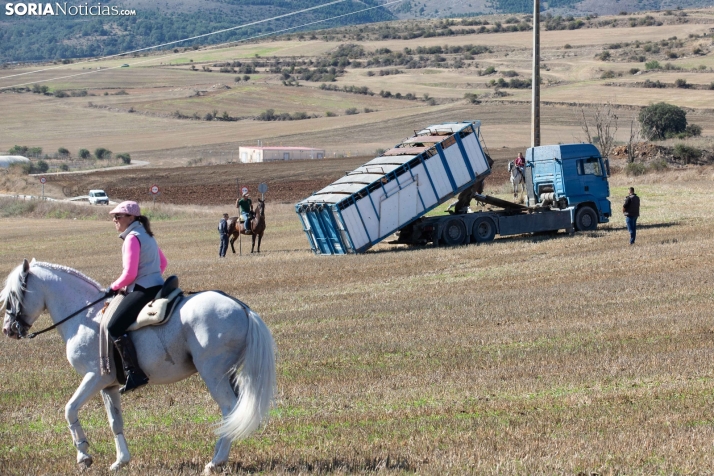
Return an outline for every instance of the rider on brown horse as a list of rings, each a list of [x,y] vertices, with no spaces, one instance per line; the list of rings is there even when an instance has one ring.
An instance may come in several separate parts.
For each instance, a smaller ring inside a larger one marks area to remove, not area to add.
[[[247,189],[242,195],[242,197],[236,201],[236,208],[240,208],[240,213],[244,223],[245,234],[251,234],[251,227],[250,222],[253,215],[253,208],[252,201],[250,198]]]

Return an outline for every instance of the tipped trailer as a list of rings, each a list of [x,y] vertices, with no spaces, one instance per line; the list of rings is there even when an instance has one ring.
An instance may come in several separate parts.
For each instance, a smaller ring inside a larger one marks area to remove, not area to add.
[[[608,175],[609,163],[601,157],[597,148],[591,144],[569,144],[534,147],[527,149],[525,171],[527,202],[523,205],[480,194],[473,194],[470,198],[501,209],[420,218],[399,231],[397,240],[389,242],[414,245],[437,244],[455,245],[491,241],[498,235],[504,236],[528,233],[565,231],[569,232],[595,230],[598,224],[608,222],[611,215],[611,205],[608,199],[609,193]]]
[[[361,253],[408,225],[431,210],[482,180],[490,173],[490,166],[479,140],[480,120],[433,125],[419,131],[393,148],[296,204],[296,209],[311,247],[316,254],[334,254]]]
[[[511,235],[536,232],[590,230],[609,220],[611,213],[607,175],[609,165],[592,144],[573,144],[535,147],[527,150],[525,171],[527,194],[526,204],[522,205],[477,193],[479,184],[491,173],[490,162],[479,141],[480,120],[429,126],[367,163],[297,204],[296,209],[311,247],[316,254],[334,254],[361,253],[396,232],[398,238],[390,243],[417,245],[435,244],[455,245],[491,241],[498,235]],[[427,217],[423,215],[458,195],[461,205],[474,199],[501,209],[463,213],[465,206],[453,214]]]

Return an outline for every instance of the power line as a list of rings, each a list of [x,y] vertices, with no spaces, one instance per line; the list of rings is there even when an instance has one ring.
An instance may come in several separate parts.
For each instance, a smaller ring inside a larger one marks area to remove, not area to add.
[[[99,61],[115,57],[128,55],[148,50],[162,47],[193,40],[226,32],[244,28],[262,23],[295,15],[317,9],[322,8],[347,1],[348,0],[335,0],[328,3],[281,15],[245,24],[183,39],[142,48],[121,53],[88,60],[75,63],[73,64],[81,64],[95,61]],[[0,79],[4,79],[61,68],[63,66],[58,66],[49,68],[0,77]]]
[[[304,24],[254,36],[236,41],[232,41],[221,44],[213,45],[213,47],[219,47],[251,40],[262,37],[277,34],[296,29],[312,25],[371,10],[404,1],[405,0],[393,0],[393,1],[353,12],[332,17],[326,19],[309,22]],[[19,84],[8,86],[0,87],[0,90],[24,86],[63,79],[71,78],[79,76],[112,70],[121,68],[123,66],[116,66],[98,70],[92,70],[76,74]],[[183,52],[170,54],[132,63],[134,65],[140,64],[163,59],[178,55],[185,53]]]

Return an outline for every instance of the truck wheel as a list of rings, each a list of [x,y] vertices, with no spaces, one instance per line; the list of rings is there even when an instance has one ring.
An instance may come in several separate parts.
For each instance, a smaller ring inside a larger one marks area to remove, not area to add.
[[[589,206],[583,206],[576,211],[575,218],[575,226],[576,230],[581,231],[588,231],[597,229],[598,220],[596,212]]]
[[[445,224],[442,239],[445,244],[451,246],[459,245],[464,243],[467,235],[465,226],[462,220],[458,219],[451,219]]]
[[[494,239],[496,232],[496,228],[494,223],[492,219],[484,217],[476,220],[473,226],[473,230],[472,235],[474,241],[479,243],[492,241]]]

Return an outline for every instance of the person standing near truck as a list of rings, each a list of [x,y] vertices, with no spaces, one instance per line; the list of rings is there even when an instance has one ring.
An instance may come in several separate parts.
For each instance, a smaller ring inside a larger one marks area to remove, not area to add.
[[[634,187],[629,187],[629,194],[625,199],[623,206],[623,212],[630,237],[630,245],[635,244],[636,234],[636,226],[637,218],[639,217],[640,201],[639,197],[635,193]]]
[[[218,228],[220,239],[219,253],[219,257],[225,257],[227,249],[228,243],[228,229],[227,222],[229,215],[228,213],[224,213],[222,218],[219,223]]]

